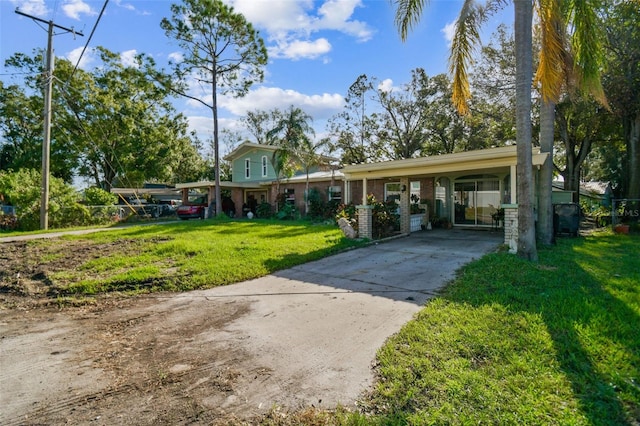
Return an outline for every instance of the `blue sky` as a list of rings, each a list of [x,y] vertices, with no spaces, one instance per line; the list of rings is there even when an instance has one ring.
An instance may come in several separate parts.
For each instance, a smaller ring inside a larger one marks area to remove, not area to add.
[[[390,86],[399,86],[409,81],[411,70],[422,66],[430,76],[446,72],[450,32],[461,6],[461,0],[433,0],[426,6],[421,23],[414,28],[406,42],[402,43],[394,24],[394,6],[387,0],[227,0],[236,10],[243,14],[260,32],[270,53],[264,81],[254,86],[245,98],[238,99],[220,98],[221,124],[223,128],[237,129],[237,119],[252,110],[286,109],[291,105],[300,107],[313,117],[318,139],[326,134],[326,120],[342,110],[344,97],[349,87],[360,74],[367,74]],[[103,7],[104,0],[0,0],[0,76],[6,83],[20,77],[8,75],[14,71],[4,67],[4,61],[15,52],[31,53],[36,48],[46,48],[47,34],[43,26],[13,12],[18,6],[22,12],[83,32],[85,37],[62,34],[54,36],[55,55],[76,62]],[[166,37],[159,25],[162,17],[170,17],[171,0],[109,0],[80,66],[86,69],[92,66],[92,47],[103,46],[122,55],[123,62],[138,52],[153,56],[159,66],[165,67],[168,59],[179,51],[177,44]],[[176,108],[188,117],[191,126],[204,140],[212,138],[210,111],[183,99],[175,100]],[[501,22],[512,24],[509,5],[506,11],[487,25],[483,41],[487,41],[493,28]]]

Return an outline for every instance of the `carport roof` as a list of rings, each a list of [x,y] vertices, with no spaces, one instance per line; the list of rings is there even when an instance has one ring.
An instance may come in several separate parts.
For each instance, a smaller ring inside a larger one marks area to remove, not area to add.
[[[424,157],[365,164],[351,165],[345,166],[342,170],[347,180],[422,175],[429,175],[460,172],[476,172],[484,170],[492,170],[510,167],[517,164],[516,146],[503,147]],[[541,166],[549,154],[541,153],[539,148],[533,147],[532,166]]]
[[[263,189],[259,182],[251,182],[247,183],[226,181],[220,181],[220,188],[228,188],[259,189]],[[215,181],[199,181],[196,182],[179,183],[175,185],[176,189],[183,189],[204,188],[215,187]]]

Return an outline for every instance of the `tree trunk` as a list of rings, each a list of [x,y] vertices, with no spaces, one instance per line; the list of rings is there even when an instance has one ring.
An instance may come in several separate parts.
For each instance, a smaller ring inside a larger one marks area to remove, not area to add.
[[[555,111],[555,103],[551,101],[547,102],[543,101],[541,106],[540,115],[540,140],[541,152],[548,153],[548,157],[542,166],[540,175],[539,192],[539,202],[537,230],[539,241],[544,245],[550,245],[554,243],[553,215],[552,196],[553,164],[554,131]]]
[[[629,172],[629,185],[627,194],[627,198],[632,199],[640,199],[640,112],[629,120],[628,126],[627,139],[628,164]]]
[[[215,190],[215,208],[212,216],[216,217],[222,213],[221,206],[220,172],[219,153],[219,141],[218,122],[217,99],[217,77],[216,68],[215,64],[212,68],[212,97],[213,95],[212,104],[213,123],[214,155]]]
[[[515,14],[515,23],[514,28],[516,55],[516,133],[517,155],[517,192],[518,214],[518,256],[531,261],[537,261],[538,257],[536,245],[534,216],[532,199],[533,193],[532,149],[531,142],[532,138],[531,117],[532,55],[532,23],[533,13],[531,0],[514,0]]]

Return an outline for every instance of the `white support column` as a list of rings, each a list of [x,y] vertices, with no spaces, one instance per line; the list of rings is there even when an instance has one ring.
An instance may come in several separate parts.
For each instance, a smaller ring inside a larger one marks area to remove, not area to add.
[[[517,199],[516,195],[517,191],[516,167],[516,166],[511,164],[510,169],[510,204],[517,204]]]
[[[363,178],[362,185],[362,205],[366,206],[367,204],[367,178]]]
[[[343,204],[347,204],[351,203],[352,199],[351,194],[351,181],[347,180],[344,180],[343,185]]]

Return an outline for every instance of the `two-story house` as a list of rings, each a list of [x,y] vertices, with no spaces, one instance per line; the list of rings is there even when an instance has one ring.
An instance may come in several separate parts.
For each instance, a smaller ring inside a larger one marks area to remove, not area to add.
[[[232,175],[232,181],[220,182],[221,189],[230,191],[232,201],[235,206],[235,217],[244,216],[251,210],[255,213],[255,209],[261,202],[268,202],[274,207],[278,193],[283,194],[287,202],[295,205],[299,212],[304,213],[305,209],[305,192],[307,188],[316,188],[329,199],[341,199],[343,190],[342,174],[329,164],[337,162],[333,157],[323,156],[325,165],[312,167],[307,173],[300,164],[293,177],[279,179],[273,166],[272,158],[279,147],[248,142],[243,142],[223,159],[231,163]],[[214,199],[215,183],[211,181],[202,181],[181,184],[177,184],[176,188],[181,189],[185,201],[190,190],[198,189],[208,191],[210,201]]]

